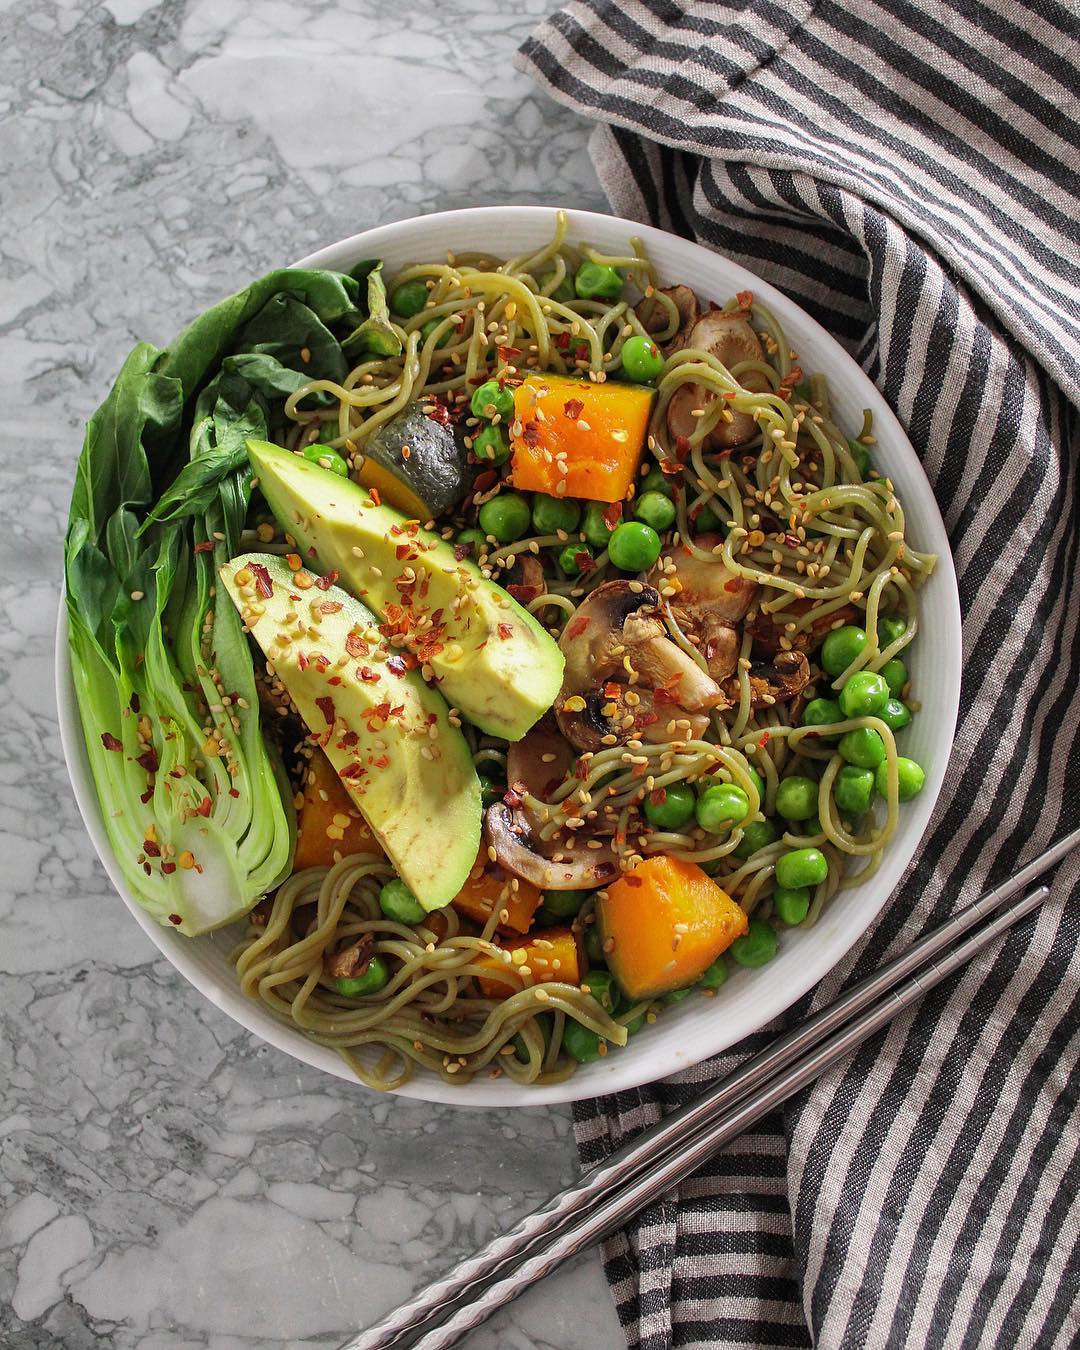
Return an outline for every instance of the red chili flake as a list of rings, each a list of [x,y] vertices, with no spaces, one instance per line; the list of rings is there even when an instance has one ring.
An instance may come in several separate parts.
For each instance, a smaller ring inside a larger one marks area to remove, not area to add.
[[[214,545],[213,541],[202,541],[194,545],[194,553],[199,554],[213,551]]]
[[[736,299],[739,305],[744,309],[748,309],[752,307],[753,303],[753,292],[748,289],[737,292]]]
[[[238,799],[241,795],[239,790],[235,788],[230,788],[228,791],[228,795],[232,798]]]
[[[208,796],[203,798],[196,809],[196,814],[203,818],[210,817],[212,804]]]
[[[324,614],[334,614],[340,611],[343,607],[342,602],[336,602],[324,601],[319,606],[320,612]]]
[[[724,586],[725,591],[729,593],[734,593],[739,589],[740,583],[740,578],[732,578],[725,583]]]
[[[516,788],[512,786],[504,793],[503,800],[506,805],[512,808],[517,808],[523,805],[523,798],[520,792]]]
[[[273,585],[268,571],[264,564],[252,563],[248,565],[255,579],[257,592],[264,598],[270,598],[273,594]]]
[[[618,699],[621,693],[621,686],[615,682],[608,682],[604,687],[603,691],[606,698],[611,699]]]
[[[652,804],[658,806],[664,805],[667,800],[667,793],[666,788],[661,787],[652,791],[649,795],[649,799]]]
[[[389,700],[385,700],[371,710],[365,715],[370,719],[376,718],[384,720],[389,718],[391,706]]]
[[[590,554],[584,551],[575,553],[575,562],[577,566],[579,574],[585,574],[596,569],[597,564]]]
[[[455,561],[460,562],[471,556],[472,552],[472,546],[464,544],[454,544],[453,551]]]
[[[338,771],[341,778],[346,779],[357,779],[361,777],[366,773],[366,769],[361,764],[353,763],[344,767]]]
[[[578,420],[584,410],[584,403],[581,399],[573,398],[566,401],[563,408],[564,415],[572,421]]]
[[[143,850],[148,856],[156,858],[159,857],[161,852],[160,847],[157,843],[149,839],[144,839],[143,844]]]
[[[321,653],[314,653],[311,657],[312,662],[320,673],[324,673],[329,666],[329,661],[327,657]]]
[[[343,734],[337,745],[338,749],[352,749],[358,742],[358,736],[356,732],[351,730]]]
[[[316,587],[324,591],[328,590],[331,586],[335,584],[339,577],[339,571],[333,570],[324,575],[316,577],[314,583]]]
[[[352,658],[357,659],[367,653],[368,649],[368,644],[358,632],[352,631],[346,636],[345,647],[346,653]]]
[[[306,556],[310,559],[315,559],[317,556],[317,552],[314,547],[310,547],[307,551]]]
[[[137,757],[135,762],[141,766],[149,774],[153,774],[157,772],[159,766],[157,753],[155,749],[150,748],[143,754]]]
[[[498,346],[497,353],[500,361],[507,362],[513,358],[521,354],[521,349],[511,346]]]
[[[384,754],[374,761],[374,767],[375,767],[381,770],[389,767],[389,758]]]
[[[322,714],[328,726],[332,726],[336,718],[336,714],[334,702],[332,698],[328,696],[322,696],[314,700],[316,706]]]
[[[162,874],[169,875],[176,871],[176,864],[171,862],[163,862],[161,865]]]
[[[309,659],[303,651],[299,651],[298,654],[298,668],[300,672],[306,671],[309,665]]]
[[[424,415],[429,419],[444,427],[449,425],[450,419],[450,412],[448,407],[440,400],[432,396],[431,404],[425,404]]]
[[[368,489],[370,499],[371,499],[375,506],[381,506],[381,498],[377,489],[373,487]]]
[[[690,451],[690,443],[687,437],[679,435],[675,439],[675,453],[676,459],[680,465],[684,463]]]
[[[571,334],[568,331],[557,334],[554,340],[555,346],[560,350],[565,350],[569,348],[571,341]]]
[[[541,587],[534,585],[511,583],[505,587],[509,594],[522,605],[527,605],[541,593]]]
[[[123,742],[110,733],[106,732],[101,734],[101,740],[104,747],[108,750],[118,752],[123,752]]]
[[[407,558],[413,559],[417,556],[411,543],[401,544],[395,547],[395,557],[399,562]]]
[[[539,423],[534,419],[524,424],[522,432],[522,439],[525,445],[530,447],[534,447],[538,445],[541,439],[541,433]]]
[[[588,627],[591,621],[588,615],[576,615],[567,626],[566,632],[567,638],[573,638],[581,635]]]
[[[623,505],[621,501],[612,503],[606,507],[603,513],[603,520],[609,530],[614,530],[622,518],[623,512]]]
[[[659,465],[661,472],[668,476],[674,477],[683,475],[683,467],[678,462],[666,459],[660,460]]]
[[[583,782],[588,778],[590,770],[590,761],[582,756],[576,761],[574,771],[574,776]]]
[[[642,729],[655,723],[660,719],[655,712],[643,712],[636,715],[635,720],[635,728]]]
[[[154,797],[154,790],[151,787],[140,795],[140,800],[143,804],[147,804]]]
[[[502,640],[506,640],[512,637],[514,631],[512,625],[508,623],[500,623],[497,628],[498,637]]]
[[[405,674],[407,669],[405,661],[401,655],[396,654],[389,657],[386,662],[387,667],[391,673],[400,678]]]
[[[641,877],[631,874],[625,874],[622,879],[625,884],[633,888],[638,888],[643,885],[643,881]]]
[[[140,710],[140,700],[137,693],[132,693],[129,703],[132,712],[138,714]]]
[[[759,748],[764,748],[768,743],[770,739],[770,733],[766,731],[762,733],[762,734],[757,743]]]
[[[178,914],[169,914],[169,922],[175,925],[180,925],[183,921],[182,917]]]
[[[798,536],[791,533],[787,533],[783,536],[785,541],[789,547],[796,548],[800,546],[801,542]]]
[[[341,677],[336,675],[331,677],[327,680],[327,683],[333,686],[338,686],[342,685],[343,681]]]
[[[390,715],[392,717],[398,718],[404,713],[404,704],[400,704],[392,708]]]

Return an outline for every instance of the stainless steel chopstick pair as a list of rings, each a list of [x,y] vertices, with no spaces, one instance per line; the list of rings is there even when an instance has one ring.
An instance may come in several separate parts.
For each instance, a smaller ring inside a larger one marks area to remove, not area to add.
[[[383,1319],[340,1350],[437,1350],[454,1345],[470,1330],[569,1257],[603,1239],[644,1206],[690,1174],[713,1153],[854,1049],[1037,907],[1050,892],[1044,885],[1021,895],[1030,882],[1051,868],[1080,844],[1080,830],[1075,830],[1011,877],[914,943],[910,948],[687,1104],[609,1156],[604,1162]]]

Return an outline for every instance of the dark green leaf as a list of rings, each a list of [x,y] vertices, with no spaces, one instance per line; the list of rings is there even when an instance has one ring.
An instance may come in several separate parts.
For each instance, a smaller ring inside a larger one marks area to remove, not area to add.
[[[381,356],[399,355],[402,350],[402,341],[390,322],[385,285],[381,271],[380,262],[367,275],[368,316],[342,343],[342,350],[350,355],[366,351]]]

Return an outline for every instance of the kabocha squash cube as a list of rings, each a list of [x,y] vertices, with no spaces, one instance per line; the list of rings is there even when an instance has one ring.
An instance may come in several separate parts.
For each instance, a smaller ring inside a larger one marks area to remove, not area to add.
[[[554,374],[537,374],[528,376],[514,391],[515,417],[512,429],[513,481],[516,488],[613,504],[628,497],[635,482],[645,448],[654,390],[610,381],[599,384]]]
[[[607,887],[597,903],[597,914],[607,962],[621,988],[631,1000],[651,999],[694,984],[717,957],[748,929],[748,918],[732,898],[696,864],[661,855],[647,858]]]
[[[522,983],[505,973],[511,969],[524,967],[530,972],[533,983],[559,982],[580,985],[583,972],[576,936],[569,927],[546,929],[532,937],[506,942],[502,949],[510,954],[509,963],[499,957],[483,956],[478,962],[490,972],[478,977],[478,982],[485,996],[491,998],[506,998],[519,990]]]
[[[495,907],[506,913],[506,920],[500,922],[499,928],[523,934],[529,930],[534,915],[542,900],[542,893],[537,887],[522,879],[513,878],[498,865],[489,860],[486,847],[482,845],[475,864],[458,896],[452,902],[453,907],[459,912],[483,926],[490,917]],[[512,882],[517,881],[516,890]]]
[[[307,764],[303,785],[303,800],[299,813],[297,842],[293,866],[294,871],[315,866],[332,866],[338,859],[361,853],[380,855],[384,852],[327,758],[320,750],[316,750]]]

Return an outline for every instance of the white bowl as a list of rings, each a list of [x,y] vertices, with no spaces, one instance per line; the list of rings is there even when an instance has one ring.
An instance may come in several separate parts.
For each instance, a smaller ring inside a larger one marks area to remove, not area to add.
[[[909,752],[927,768],[926,786],[920,796],[901,810],[900,825],[875,876],[836,897],[813,929],[784,935],[778,956],[763,970],[736,970],[717,999],[687,999],[634,1037],[632,1045],[578,1071],[569,1081],[548,1087],[524,1087],[483,1075],[458,1088],[421,1072],[401,1090],[402,1096],[472,1106],[526,1106],[569,1101],[642,1085],[693,1065],[754,1033],[812,988],[864,933],[889,898],[918,847],[940,790],[954,733],[961,678],[960,608],[947,537],[927,479],[899,423],[874,385],[834,339],[790,300],[743,268],[698,245],[650,227],[595,213],[570,211],[570,236],[614,252],[626,252],[628,235],[641,235],[662,279],[688,283],[704,297],[721,301],[748,287],[774,311],[808,369],[825,374],[840,423],[859,427],[864,407],[872,410],[876,437],[875,464],[891,476],[906,510],[909,537],[918,548],[939,554],[938,566],[920,594],[920,635],[908,662],[923,708],[905,735]],[[236,938],[232,931],[192,940],[157,925],[128,893],[109,846],[87,760],[70,671],[66,614],[62,606],[58,625],[56,677],[62,743],[76,798],[92,841],[111,880],[141,926],[180,973],[206,997],[258,1037],[302,1061],[346,1080],[353,1076],[333,1050],[316,1045],[242,995],[227,955]],[[527,206],[478,208],[430,215],[375,228],[315,253],[296,265],[346,270],[361,258],[384,258],[388,272],[409,261],[438,258],[450,250],[476,249],[507,257],[546,241],[553,229],[553,209]]]

